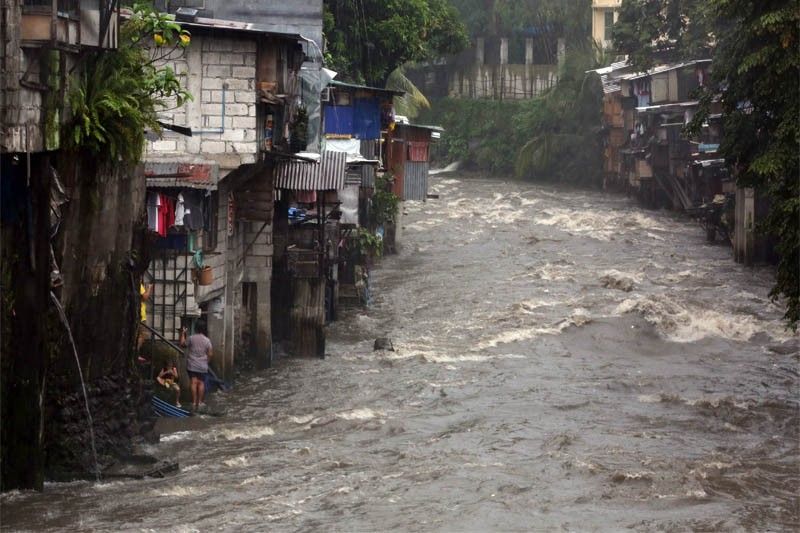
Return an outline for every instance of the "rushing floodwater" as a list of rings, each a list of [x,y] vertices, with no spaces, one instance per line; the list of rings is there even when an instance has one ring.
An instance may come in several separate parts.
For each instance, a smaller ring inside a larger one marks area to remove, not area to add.
[[[11,529],[364,531],[369,530],[653,530],[794,530],[799,526],[798,361],[796,340],[783,330],[779,308],[769,302],[770,272],[736,266],[727,247],[706,245],[702,229],[668,213],[642,211],[621,197],[549,189],[511,181],[436,179],[432,187],[441,199],[405,206],[403,253],[384,260],[373,275],[375,303],[369,310],[351,313],[330,329],[327,360],[285,360],[271,370],[238,382],[237,389],[219,400],[229,412],[224,419],[200,421],[161,438],[148,452],[180,461],[182,472],[168,479],[47,485],[44,494],[14,492],[2,496],[2,525]],[[372,352],[372,339],[385,335],[394,339],[395,353]]]

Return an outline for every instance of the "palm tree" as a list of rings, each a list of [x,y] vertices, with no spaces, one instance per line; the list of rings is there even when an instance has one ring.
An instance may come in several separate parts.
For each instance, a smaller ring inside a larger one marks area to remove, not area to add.
[[[423,109],[428,109],[432,106],[427,98],[411,80],[407,77],[403,66],[401,65],[391,72],[388,77],[386,83],[386,89],[402,91],[406,94],[394,97],[394,107],[397,114],[411,118],[416,118]]]

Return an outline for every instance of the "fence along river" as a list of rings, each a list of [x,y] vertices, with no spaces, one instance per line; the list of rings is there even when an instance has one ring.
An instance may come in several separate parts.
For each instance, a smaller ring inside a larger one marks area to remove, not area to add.
[[[385,258],[373,275],[373,307],[351,312],[331,328],[326,360],[283,360],[272,370],[243,377],[223,400],[228,416],[166,435],[146,451],[180,461],[181,473],[165,479],[48,484],[44,493],[13,492],[1,495],[3,527],[11,529],[182,530],[521,530],[714,529],[792,530],[798,526],[798,340],[783,329],[781,309],[766,297],[772,282],[770,269],[747,269],[732,262],[729,247],[706,244],[702,229],[674,214],[640,210],[624,198],[493,179],[435,178],[432,187],[441,199],[406,204],[402,255]],[[373,338],[387,335],[393,339],[396,352],[372,352]]]

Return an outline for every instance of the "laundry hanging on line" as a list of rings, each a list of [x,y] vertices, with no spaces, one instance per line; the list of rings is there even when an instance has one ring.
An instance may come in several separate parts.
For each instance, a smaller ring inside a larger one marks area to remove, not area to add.
[[[148,193],[146,201],[148,220],[148,228],[166,238],[168,228],[175,225],[175,214],[176,200],[161,193]]]

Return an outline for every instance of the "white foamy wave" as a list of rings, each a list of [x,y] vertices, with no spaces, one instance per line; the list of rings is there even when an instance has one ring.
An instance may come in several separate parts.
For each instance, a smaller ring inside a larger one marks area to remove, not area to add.
[[[528,266],[525,272],[512,276],[509,281],[514,281],[518,279],[535,279],[545,281],[569,281],[574,282],[573,271],[573,265],[569,263],[563,263],[557,262],[555,263],[548,263],[538,266]]]
[[[314,418],[314,415],[303,415],[301,416],[290,416],[288,419],[296,424],[303,425],[310,423]]]
[[[544,216],[534,217],[534,223],[540,225],[553,226],[574,235],[583,235],[607,242],[615,232],[614,216],[607,214],[596,213],[589,210],[576,211],[557,208],[551,208],[543,211]]]
[[[104,491],[113,489],[121,486],[126,483],[123,481],[111,481],[107,482],[96,483],[91,487],[97,491]]]
[[[302,511],[295,509],[291,509],[282,513],[272,514],[267,514],[265,517],[267,520],[272,521],[284,520],[302,514]]]
[[[386,416],[384,412],[373,410],[369,408],[359,408],[348,411],[342,412],[336,414],[336,417],[346,420],[367,420]]]
[[[639,395],[636,399],[641,403],[659,403],[663,401],[662,395],[658,394],[651,394],[647,395]]]
[[[227,440],[252,440],[274,435],[275,431],[270,427],[264,426],[262,427],[253,427],[231,428],[216,429],[208,433],[202,434],[202,438],[206,440],[218,440],[222,439]]]
[[[255,484],[259,484],[263,483],[267,481],[264,477],[260,475],[255,476],[246,478],[242,480],[239,484],[241,486],[245,486]]]
[[[22,491],[18,489],[15,489],[1,493],[0,494],[0,502],[4,503],[8,503],[25,497],[25,496],[38,494],[32,490],[28,490]]]
[[[544,216],[535,217],[533,222],[539,225],[554,226],[573,235],[585,236],[606,242],[616,235],[631,231],[640,232],[644,230],[657,231],[664,230],[663,226],[655,219],[640,212],[623,212],[619,213],[594,211],[589,208],[577,210],[558,208],[550,208],[542,211]],[[652,238],[664,240],[660,237],[648,232]]]
[[[614,314],[619,315],[635,312],[639,313],[649,322],[655,326],[662,335],[670,341],[684,343],[693,342],[709,337],[718,337],[738,341],[747,341],[759,333],[764,333],[777,340],[788,340],[789,336],[781,326],[779,321],[772,322],[760,320],[750,315],[727,313],[691,305],[684,302],[679,303],[667,295],[651,296],[635,299],[626,299],[617,306]]]
[[[426,356],[424,360],[436,363],[449,363],[447,364],[465,362],[484,362],[489,359],[522,359],[526,356],[515,354],[503,354],[487,356],[485,355],[448,355],[438,354],[440,355]]]
[[[229,467],[246,466],[249,464],[248,458],[245,456],[235,457],[230,459],[224,460],[222,463]]]
[[[173,442],[185,440],[191,437],[193,433],[192,431],[182,431],[160,436],[159,442],[165,443],[166,442]]]
[[[477,346],[476,350],[482,350],[496,347],[501,344],[508,344],[516,342],[531,340],[546,335],[558,335],[571,326],[582,326],[592,321],[586,309],[576,309],[571,316],[553,325],[512,329],[500,333],[482,341]]]
[[[176,486],[174,487],[152,490],[150,495],[157,497],[180,497],[199,496],[205,493],[201,491],[196,487],[192,486]]]
[[[626,212],[622,218],[622,225],[636,228],[660,231],[664,231],[665,229],[661,223],[652,217],[642,212]]]

